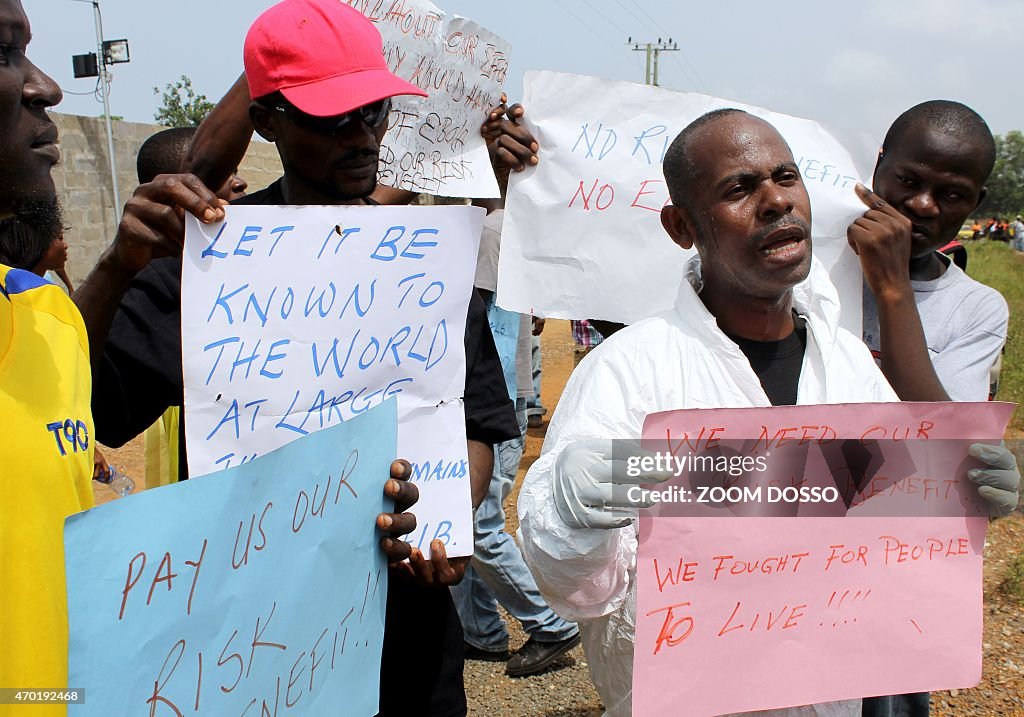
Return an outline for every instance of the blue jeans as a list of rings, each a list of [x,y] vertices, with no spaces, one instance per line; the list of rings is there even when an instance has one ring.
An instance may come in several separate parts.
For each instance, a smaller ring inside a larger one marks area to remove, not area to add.
[[[541,351],[540,336],[531,336],[531,367],[534,391],[532,396],[526,399],[526,403],[527,415],[532,416],[536,415],[543,416],[547,412],[541,401],[542,356]]]
[[[475,553],[462,582],[451,589],[464,629],[466,643],[480,650],[500,652],[508,648],[508,630],[497,609],[499,603],[516,619],[521,622],[528,635],[539,642],[558,642],[578,633],[577,626],[562,619],[544,601],[513,537],[506,532],[503,501],[511,491],[524,447],[522,434],[519,438],[496,445],[494,471],[486,496],[476,511],[474,525]],[[521,431],[525,431],[526,423],[525,399],[517,399],[517,416]]]

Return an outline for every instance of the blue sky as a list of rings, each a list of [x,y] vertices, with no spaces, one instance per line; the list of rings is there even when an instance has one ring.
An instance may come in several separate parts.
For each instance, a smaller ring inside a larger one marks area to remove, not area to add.
[[[938,97],[963,101],[982,113],[996,133],[1024,127],[1024,105],[1017,90],[1024,23],[1024,3],[1007,0],[864,0],[855,4],[800,0],[784,3],[732,0],[699,3],[674,0],[520,0],[514,3],[489,0],[445,0],[437,3],[445,11],[470,17],[509,40],[514,47],[507,91],[518,97],[525,69],[548,69],[643,82],[643,53],[630,51],[626,37],[644,41],[672,36],[682,51],[662,55],[661,85],[675,89],[703,92],[866,132],[879,138],[896,114],[917,102]],[[274,0],[101,0],[106,39],[129,38],[132,62],[114,66],[112,113],[134,121],[151,121],[160,100],[152,91],[187,74],[197,89],[215,101],[241,72],[241,49],[247,26]],[[35,32],[29,55],[69,93],[57,111],[97,116],[103,109],[91,94],[96,81],[72,78],[71,56],[96,49],[92,4],[78,0],[22,0]]]

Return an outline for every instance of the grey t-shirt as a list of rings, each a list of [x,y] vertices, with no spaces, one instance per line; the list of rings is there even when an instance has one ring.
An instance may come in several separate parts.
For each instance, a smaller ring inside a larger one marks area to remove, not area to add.
[[[943,275],[933,281],[911,281],[916,303],[920,315],[930,356],[939,379],[953,401],[985,401],[989,397],[989,371],[999,357],[1007,336],[1008,306],[999,292],[971,278],[945,257],[941,257],[947,267]],[[863,339],[877,360],[881,359],[877,307],[871,292],[864,286]]]
[[[477,288],[492,292],[497,292],[497,279],[500,244],[504,210],[499,209],[488,214],[484,220],[478,254],[474,284]]]
[[[504,210],[499,209],[488,214],[484,221],[477,261],[477,265],[474,284],[477,288],[496,293],[498,267]],[[521,314],[515,360],[515,370],[518,398],[528,398],[534,394],[532,378],[531,353],[532,320],[529,314]]]

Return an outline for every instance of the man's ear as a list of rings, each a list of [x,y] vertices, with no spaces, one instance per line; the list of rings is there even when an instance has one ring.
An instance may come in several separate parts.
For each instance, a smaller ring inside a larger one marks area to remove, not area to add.
[[[979,191],[979,196],[978,201],[974,209],[976,210],[981,204],[984,200],[987,195],[987,186],[983,186],[980,192]]]
[[[683,208],[668,204],[663,207],[660,214],[662,226],[676,244],[685,250],[693,247],[695,238],[692,222],[688,212]]]
[[[272,111],[260,103],[252,102],[249,107],[249,116],[255,130],[262,138],[269,142],[274,143],[277,138],[277,134],[274,128],[272,118]]]

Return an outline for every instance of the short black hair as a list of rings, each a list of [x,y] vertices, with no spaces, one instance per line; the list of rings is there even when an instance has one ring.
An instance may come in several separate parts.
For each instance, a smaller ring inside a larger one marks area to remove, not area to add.
[[[696,178],[695,168],[689,155],[689,143],[693,136],[704,126],[719,119],[736,114],[750,115],[746,111],[734,108],[722,108],[707,112],[693,121],[680,132],[668,148],[663,163],[663,170],[669,194],[674,205],[690,210],[689,200],[692,193],[691,189]]]
[[[41,260],[49,247],[68,228],[64,223],[62,210],[57,196],[47,198],[20,200],[15,201],[13,215],[0,220],[0,263],[16,268],[32,271]]]
[[[190,147],[194,135],[196,131],[196,127],[183,127],[164,130],[153,135],[146,140],[140,149],[137,158],[137,173],[139,182],[143,184],[150,182],[157,176],[161,174],[178,173],[182,162]]]
[[[929,129],[945,134],[954,135],[977,146],[980,166],[984,176],[980,178],[983,184],[992,172],[996,158],[996,145],[991,131],[984,119],[974,110],[959,102],[947,100],[932,100],[918,104],[902,113],[892,124],[884,139],[879,162],[884,161],[887,148],[895,148],[908,132],[918,132]]]

